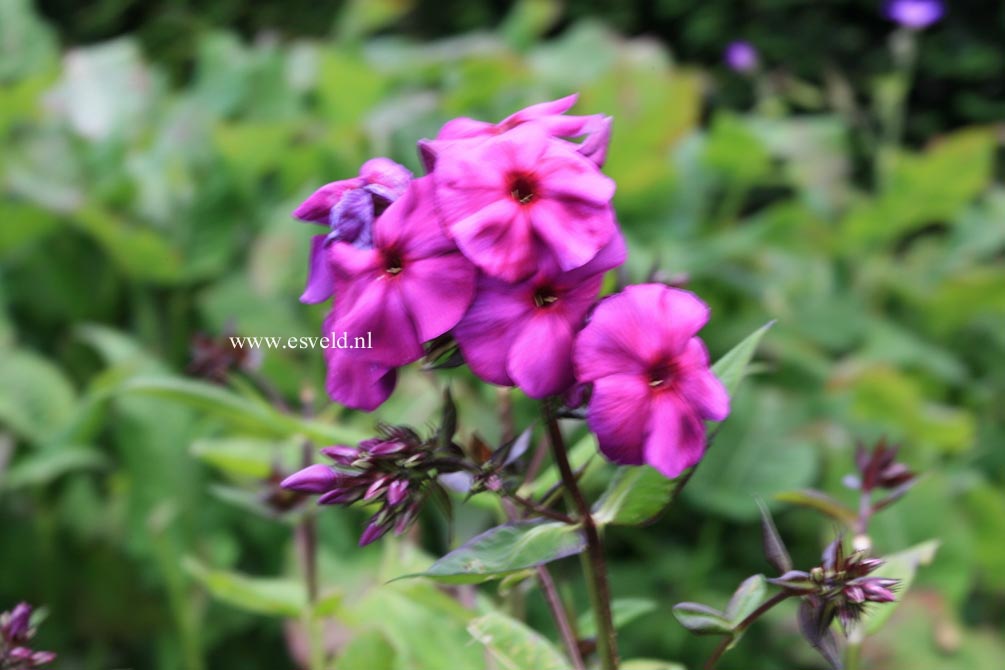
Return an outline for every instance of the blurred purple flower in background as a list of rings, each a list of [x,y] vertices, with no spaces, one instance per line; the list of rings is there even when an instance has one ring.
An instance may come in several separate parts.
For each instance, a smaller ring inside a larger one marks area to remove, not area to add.
[[[754,71],[759,65],[759,56],[757,50],[750,42],[740,40],[730,43],[724,51],[724,59],[728,67],[737,72],[746,73]]]
[[[917,30],[922,30],[941,20],[945,12],[945,4],[940,0],[891,0],[886,4],[885,13],[888,18],[906,28]]]

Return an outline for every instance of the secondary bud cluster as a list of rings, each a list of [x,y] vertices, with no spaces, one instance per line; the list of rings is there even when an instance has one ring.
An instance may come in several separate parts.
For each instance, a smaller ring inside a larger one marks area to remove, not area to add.
[[[859,473],[858,488],[863,492],[868,493],[878,488],[889,489],[897,489],[901,487],[908,487],[915,482],[916,476],[906,465],[896,460],[900,445],[888,445],[885,439],[881,439],[871,450],[859,443],[856,448],[855,460],[857,469]]]
[[[318,505],[351,505],[358,502],[378,505],[379,509],[370,520],[360,539],[361,546],[375,541],[393,529],[396,534],[402,534],[414,522],[423,504],[436,485],[435,480],[439,474],[456,471],[459,467],[458,454],[448,445],[448,453],[437,447],[437,440],[424,440],[410,428],[382,426],[378,437],[363,441],[355,448],[343,445],[330,446],[321,450],[322,454],[332,461],[332,465],[314,464],[286,478],[281,485],[285,489],[319,495]]]
[[[885,563],[881,559],[866,556],[864,552],[856,552],[845,556],[842,539],[838,538],[825,549],[822,563],[808,571],[791,570],[777,578],[768,581],[796,595],[804,596],[811,610],[821,619],[817,622],[824,631],[836,616],[846,632],[852,624],[860,619],[868,602],[891,602],[895,600],[894,592],[899,584],[898,579],[868,576]]]
[[[23,602],[16,605],[12,610],[0,613],[0,670],[25,670],[42,666],[52,662],[56,657],[55,653],[47,651],[34,651],[28,645],[35,633],[35,629],[31,625],[32,607],[28,604]]]

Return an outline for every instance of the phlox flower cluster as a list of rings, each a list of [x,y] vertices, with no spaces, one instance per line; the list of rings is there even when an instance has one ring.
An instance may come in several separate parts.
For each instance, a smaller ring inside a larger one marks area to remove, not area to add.
[[[461,117],[446,123],[435,137],[417,143],[425,175],[417,176],[385,157],[366,162],[356,177],[321,186],[293,215],[329,229],[313,238],[304,302],[333,302],[324,326],[325,332],[372,333],[372,350],[327,350],[327,392],[336,403],[372,412],[394,392],[397,370],[424,357],[429,342],[450,337],[473,374],[492,384],[515,387],[540,400],[577,389],[592,393],[586,416],[605,456],[620,464],[650,465],[672,478],[699,461],[706,447],[704,420],[722,420],[729,412],[729,397],[709,368],[707,351],[697,334],[708,319],[708,307],[692,293],[658,284],[631,286],[621,293],[601,299],[603,276],[626,261],[627,250],[612,204],[616,184],[601,171],[610,141],[611,117],[568,114],[576,95],[528,107],[495,124]]]

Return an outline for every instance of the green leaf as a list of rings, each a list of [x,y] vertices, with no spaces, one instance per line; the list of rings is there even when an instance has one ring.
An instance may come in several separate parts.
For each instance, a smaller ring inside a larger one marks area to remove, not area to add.
[[[732,349],[719,359],[712,367],[712,371],[723,384],[731,397],[735,394],[741,381],[746,374],[748,366],[754,355],[761,340],[775,322],[771,321],[749,335]]]
[[[581,552],[586,544],[579,527],[559,522],[522,522],[495,527],[473,538],[457,549],[440,558],[425,572],[407,575],[400,578],[425,576],[446,583],[474,583],[500,578],[508,574],[540,565]]]
[[[611,607],[613,622],[616,629],[620,629],[632,621],[657,609],[657,605],[654,601],[643,598],[623,598],[611,600]],[[579,617],[576,630],[581,638],[595,637],[597,632],[593,610],[587,610]]]
[[[651,659],[640,658],[638,659],[630,659],[622,662],[619,666],[621,670],[686,670],[685,666],[673,662]]]
[[[857,516],[854,510],[822,492],[810,489],[802,489],[804,490],[786,491],[778,493],[774,496],[777,501],[793,504],[816,510],[849,527],[853,526],[857,521]]]
[[[729,420],[723,423],[714,445],[707,452],[683,493],[693,505],[732,519],[745,521],[757,518],[759,510],[755,502],[758,498],[777,505],[773,498],[776,492],[806,487],[816,475],[820,457],[816,446],[800,431],[804,425],[805,405],[796,404],[792,397],[762,386],[754,392],[737,395],[733,401]]]
[[[277,442],[247,438],[199,439],[191,445],[190,450],[192,454],[204,462],[231,476],[258,479],[264,479],[270,474],[280,452]]]
[[[367,438],[367,434],[344,425],[335,426],[284,414],[266,404],[248,399],[221,387],[199,381],[166,376],[162,377],[139,377],[129,380],[120,387],[120,393],[148,394],[170,399],[206,412],[240,428],[277,437],[288,437],[294,434],[301,434],[319,443],[355,443]]]
[[[764,600],[766,592],[766,584],[763,575],[758,574],[748,578],[735,591],[728,604],[724,615],[731,623],[734,628],[754,611]]]
[[[754,132],[747,127],[743,119],[730,112],[720,112],[713,120],[705,150],[704,161],[707,166],[723,175],[731,181],[747,184],[755,181],[771,169],[771,157],[764,145]]]
[[[396,663],[396,654],[394,648],[385,636],[378,631],[373,630],[354,634],[338,655],[337,660],[337,670],[395,670],[399,667]]]
[[[242,610],[259,614],[286,617],[299,617],[307,604],[303,585],[292,579],[251,577],[239,573],[209,568],[190,556],[184,560],[185,570],[204,586],[216,599]]]
[[[701,635],[731,635],[733,626],[730,621],[723,612],[699,603],[685,602],[673,606],[673,614],[680,623],[691,632]]]
[[[79,470],[101,468],[109,464],[106,456],[95,448],[79,446],[48,447],[40,451],[32,453],[21,459],[0,476],[0,488],[8,490],[30,486],[45,485],[67,473]]]
[[[564,657],[550,642],[522,623],[500,613],[491,613],[473,620],[467,627],[472,636],[486,647],[502,670],[570,670],[571,667]]]
[[[897,592],[897,601],[876,605],[867,609],[859,625],[866,635],[872,635],[878,632],[899,605],[913,582],[919,566],[927,565],[932,562],[941,542],[933,539],[919,544],[905,550],[883,557],[884,564],[869,576],[901,579]]]
[[[72,419],[77,403],[76,393],[60,369],[44,358],[25,350],[13,350],[0,354],[0,425],[5,424],[14,432],[36,443],[44,442],[55,437]]]
[[[650,466],[639,467],[619,467],[604,494],[594,505],[593,516],[596,523],[600,525],[637,525],[646,523],[658,515],[670,501],[675,481],[667,478]]]

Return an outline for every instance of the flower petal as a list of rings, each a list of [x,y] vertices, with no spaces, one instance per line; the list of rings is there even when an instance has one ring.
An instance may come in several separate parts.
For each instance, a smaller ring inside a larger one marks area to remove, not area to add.
[[[450,254],[407,262],[398,280],[419,341],[428,341],[448,331],[458,323],[471,303],[474,296],[477,270],[459,251]]]
[[[704,425],[689,406],[672,392],[654,393],[646,434],[645,447],[645,461],[668,478],[674,478],[697,463],[704,454],[706,446]]]
[[[329,259],[326,250],[326,236],[318,235],[311,239],[310,259],[305,289],[299,300],[304,303],[321,303],[331,297],[334,289],[334,281],[329,264]]]
[[[365,352],[365,357],[371,361],[387,367],[398,367],[418,360],[423,354],[421,343],[416,334],[411,315],[404,301],[399,279],[385,276],[374,281],[368,282],[349,311],[334,310],[338,317],[333,323],[330,332],[340,333],[346,332],[350,341],[357,337],[366,337],[373,347]]]
[[[542,398],[562,392],[574,383],[571,358],[572,329],[562,314],[543,310],[533,315],[525,324],[510,347],[507,365],[508,374],[529,397]]]
[[[521,208],[513,200],[497,200],[490,205],[466,218],[454,223],[450,230],[452,236],[464,255],[489,275],[511,282],[516,282],[532,274],[536,266],[536,251],[529,222]]]
[[[649,414],[650,390],[644,378],[628,374],[617,374],[596,379],[588,410],[587,421],[591,431],[596,434],[601,452],[610,460],[618,464],[637,465],[644,463],[644,436]]]
[[[551,252],[561,269],[568,271],[585,265],[613,238],[617,231],[612,211],[609,206],[596,207],[575,201],[568,202],[544,197],[528,209],[534,232]]]
[[[533,309],[532,287],[526,284],[514,286],[484,275],[479,278],[474,301],[453,332],[463,357],[474,374],[490,383],[512,386],[513,382],[507,371],[507,356],[515,334],[521,328]]]
[[[301,220],[327,226],[329,222],[329,214],[331,210],[340,200],[347,190],[361,187],[364,183],[360,179],[354,178],[326,184],[318,189],[293,212],[293,216]]]
[[[368,412],[372,411],[382,404],[393,392],[397,379],[396,370],[365,359],[359,353],[348,350],[328,349],[325,353],[327,364],[326,389],[332,400],[348,407]]]
[[[677,389],[699,413],[702,419],[716,421],[723,421],[730,413],[730,399],[727,391],[721,382],[708,367],[708,357],[703,342],[698,338],[692,338],[686,345],[684,354],[678,359],[684,362],[680,367],[680,376],[675,382]]]

